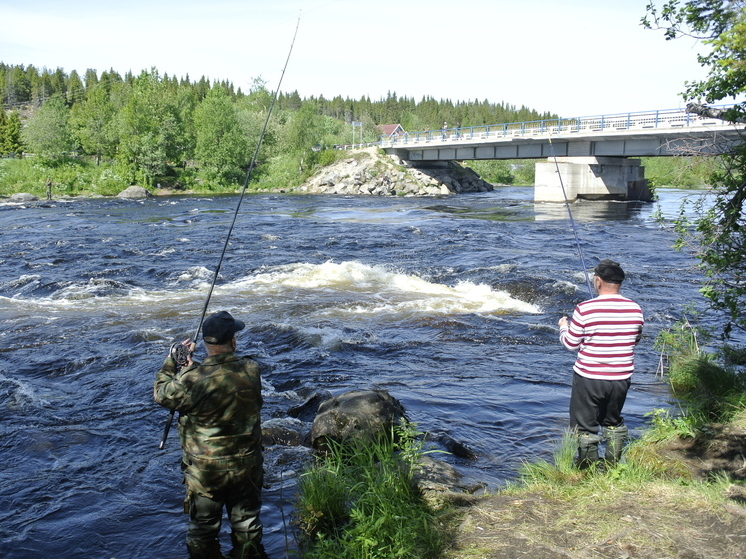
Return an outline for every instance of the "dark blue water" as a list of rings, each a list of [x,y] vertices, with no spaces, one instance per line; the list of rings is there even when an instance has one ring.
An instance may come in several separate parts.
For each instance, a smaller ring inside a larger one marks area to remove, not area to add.
[[[439,454],[473,480],[494,489],[513,477],[522,460],[548,457],[566,425],[572,355],[558,344],[556,322],[588,294],[565,206],[531,203],[531,189],[505,188],[486,194],[437,198],[390,198],[256,195],[244,200],[209,311],[227,309],[249,325],[238,339],[242,352],[254,355],[264,366],[265,423],[307,432],[311,425],[286,415],[311,390],[385,389],[401,400],[420,430],[448,434],[480,455],[476,462]],[[166,412],[152,402],[152,381],[171,343],[193,335],[237,199],[233,196],[161,198],[136,201],[101,199],[0,206],[0,546],[3,557],[169,558],[186,556],[178,441],[173,432],[164,452],[157,449]],[[673,217],[684,192],[662,191],[660,204],[584,202],[571,206],[588,268],[607,257],[619,260],[629,275],[623,291],[642,305],[647,323],[625,416],[633,430],[641,429],[651,408],[667,405],[667,393],[656,373],[659,358],[653,347],[654,336],[680,316],[684,303],[703,304],[697,290],[701,279],[690,258],[671,249],[674,235],[651,218],[656,208]],[[276,446],[266,449],[265,540],[272,557],[279,558],[294,548],[290,517],[297,473],[307,464],[306,448]]]

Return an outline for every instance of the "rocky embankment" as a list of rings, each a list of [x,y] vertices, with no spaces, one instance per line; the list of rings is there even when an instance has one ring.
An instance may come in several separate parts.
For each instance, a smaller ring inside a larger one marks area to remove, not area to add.
[[[387,155],[377,148],[371,147],[354,152],[350,152],[350,156],[326,167],[302,185],[291,190],[296,193],[394,196],[409,195],[444,195],[460,193],[487,192],[493,190],[493,186],[480,178],[473,170],[453,162],[422,162],[415,165],[394,155]]]

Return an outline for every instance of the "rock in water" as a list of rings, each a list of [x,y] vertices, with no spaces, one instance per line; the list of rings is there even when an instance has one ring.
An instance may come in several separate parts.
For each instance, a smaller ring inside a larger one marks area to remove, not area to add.
[[[391,433],[393,427],[399,424],[400,420],[406,418],[404,406],[384,390],[355,390],[338,395],[320,405],[311,430],[311,443],[314,449],[325,452],[329,440],[340,442],[347,440],[367,440]]]
[[[136,199],[145,198],[152,196],[152,195],[149,191],[142,187],[133,185],[124,190],[117,195],[118,198]]]

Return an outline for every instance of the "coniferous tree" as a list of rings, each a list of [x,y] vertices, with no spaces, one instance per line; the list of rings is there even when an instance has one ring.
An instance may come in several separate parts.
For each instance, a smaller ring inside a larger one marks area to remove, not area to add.
[[[66,98],[69,105],[73,105],[74,103],[83,101],[85,97],[85,88],[81,79],[76,70],[72,70],[67,80],[66,94]]]
[[[2,106],[0,106],[0,157],[7,155],[9,153],[6,146],[7,142],[6,137],[8,125],[8,118],[6,112]]]
[[[5,133],[4,146],[3,150],[5,154],[14,156],[18,155],[20,156],[22,152],[21,125],[20,116],[18,111],[12,111],[7,119]]]

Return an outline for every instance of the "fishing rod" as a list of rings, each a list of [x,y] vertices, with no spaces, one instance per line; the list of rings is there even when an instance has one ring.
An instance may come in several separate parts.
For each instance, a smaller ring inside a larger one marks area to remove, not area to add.
[[[594,293],[586,265],[582,248],[579,239],[576,226],[567,197],[565,188],[552,141],[551,134],[549,140],[551,154],[554,161],[559,180],[563,194],[564,202],[566,206],[579,255],[590,297],[594,298]]]
[[[170,354],[177,360],[177,364],[188,364],[196,347],[196,342],[202,327],[209,304],[229,243],[250,178],[252,172],[255,166],[259,151],[270,120],[293,49],[299,27],[300,19],[299,15],[290,48],[269,108],[248,169],[243,184],[230,226],[207,293],[196,330],[191,342],[187,345],[188,340],[185,342],[172,344]],[[163,450],[176,411],[172,409],[169,413],[158,448]]]

